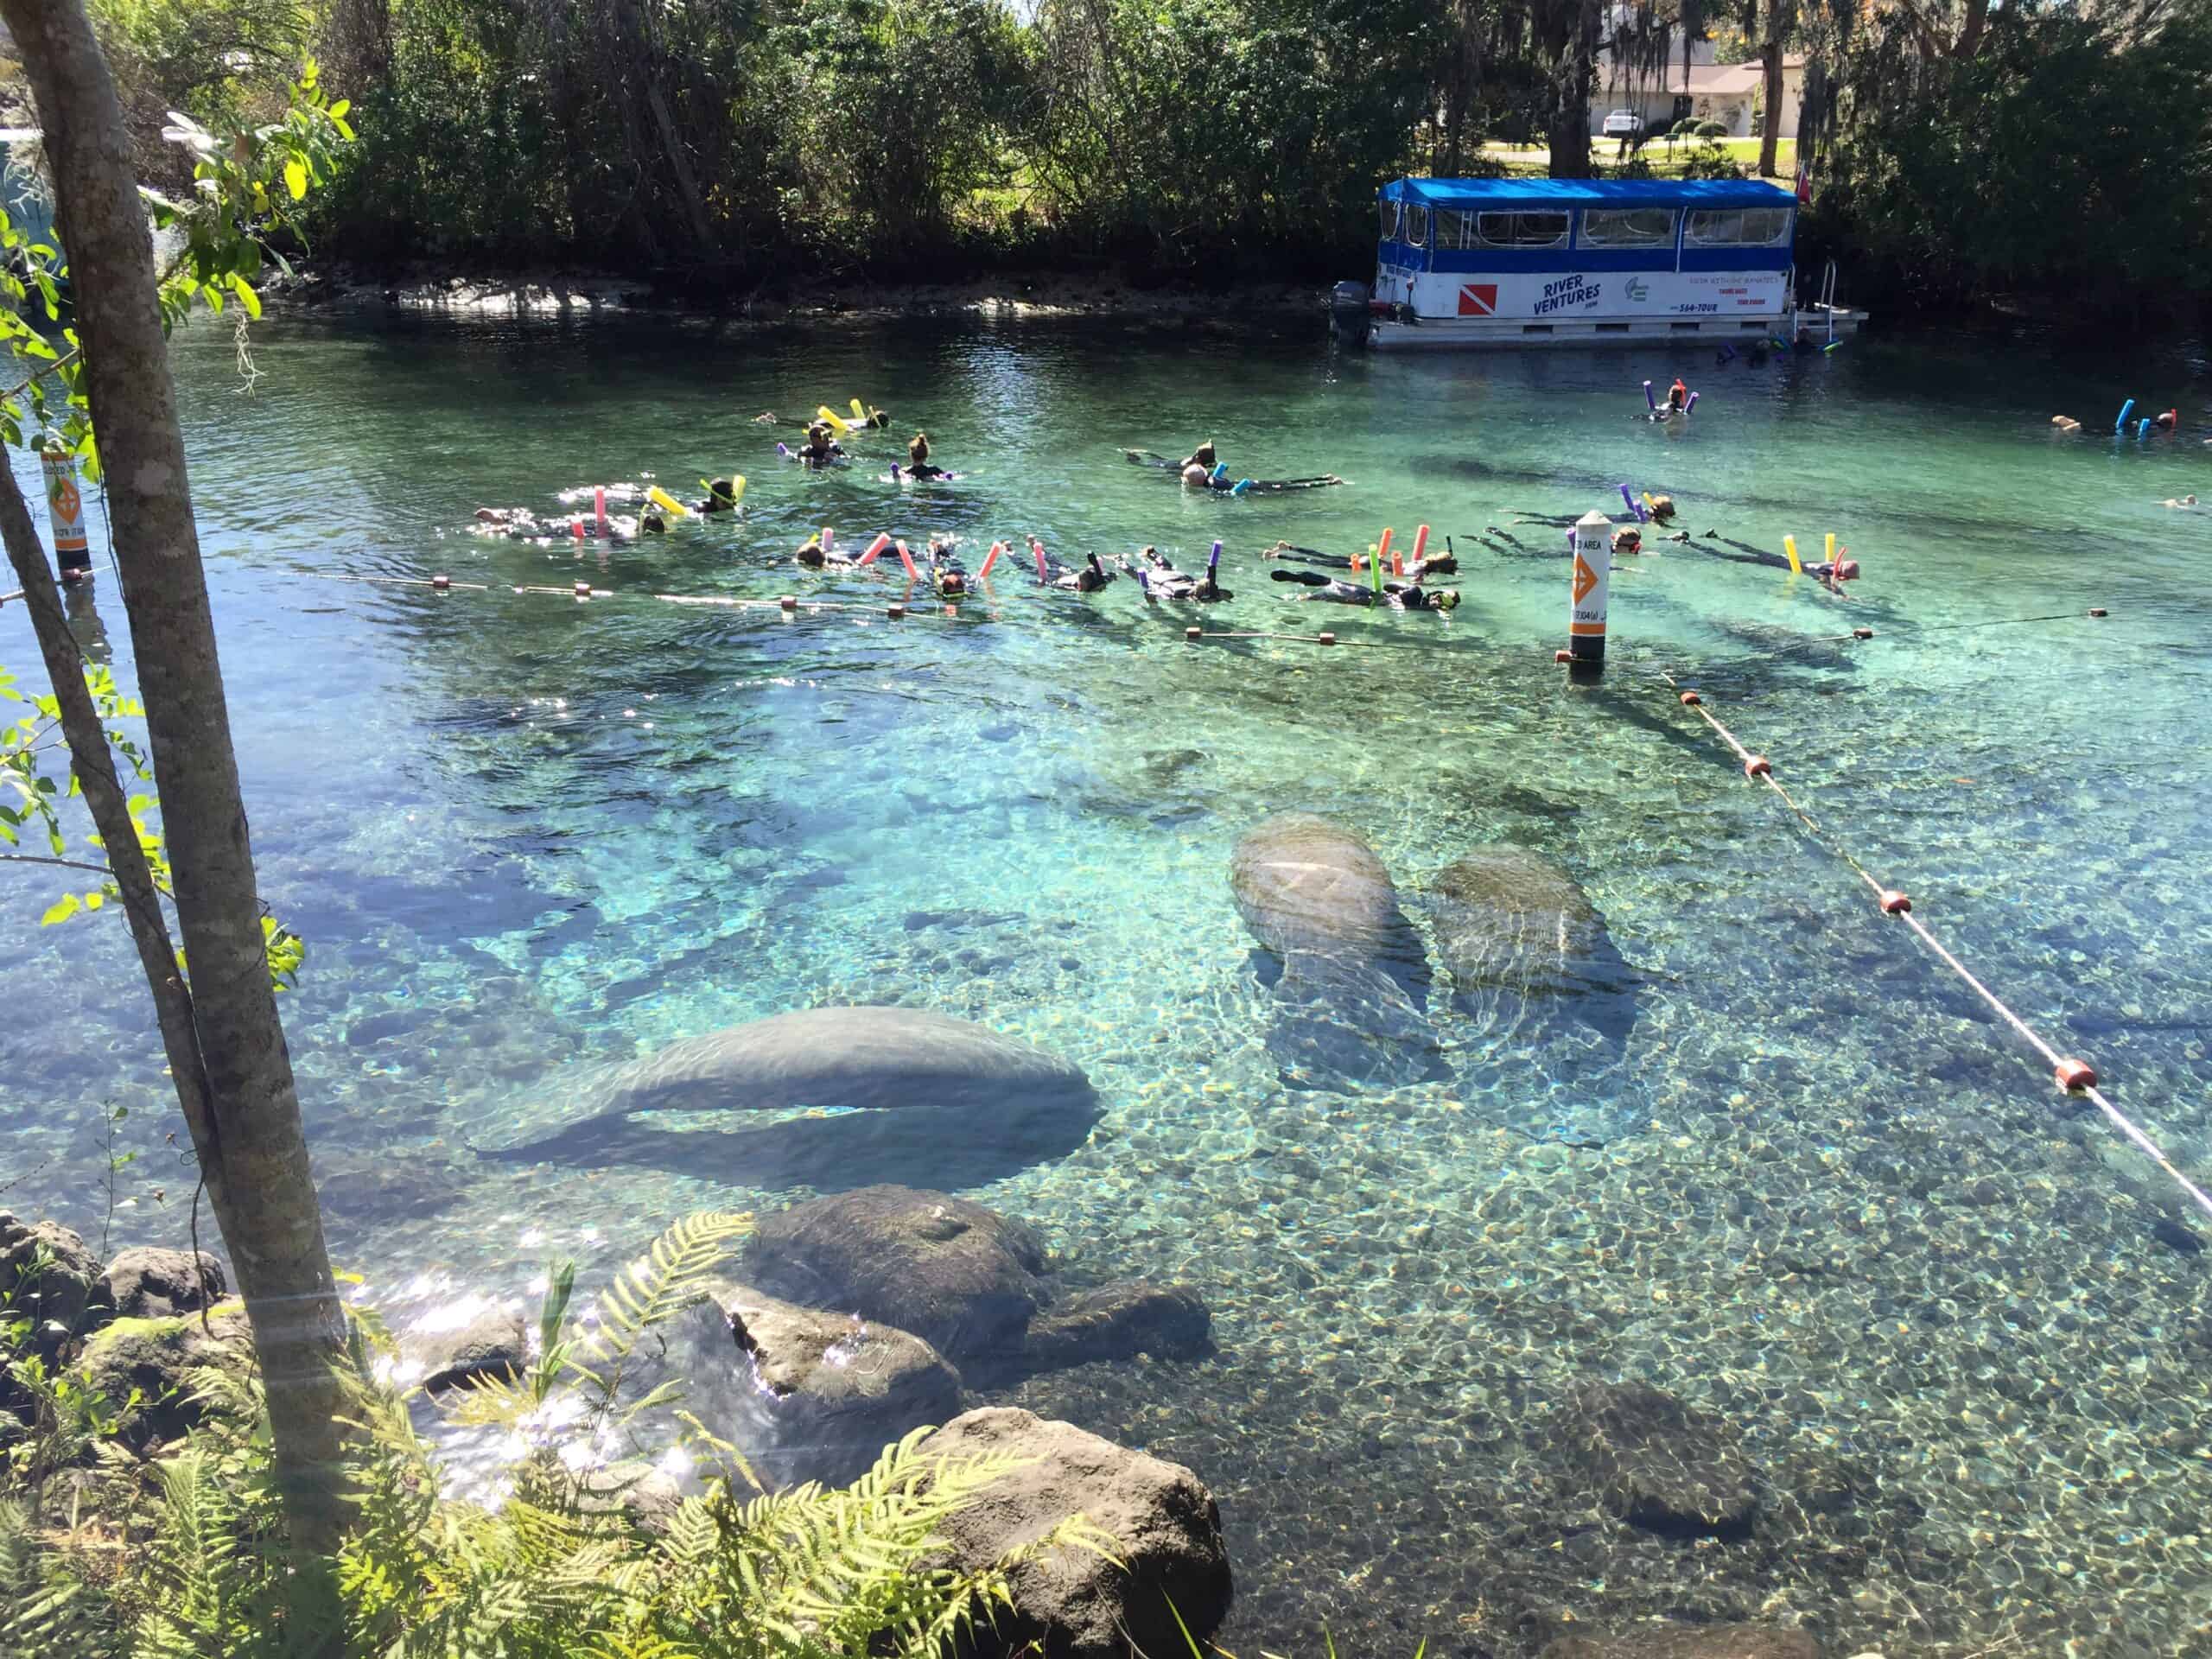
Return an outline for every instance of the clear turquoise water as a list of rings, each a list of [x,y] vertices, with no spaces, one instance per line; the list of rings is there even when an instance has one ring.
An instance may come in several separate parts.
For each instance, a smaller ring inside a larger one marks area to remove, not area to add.
[[[2212,451],[2050,435],[2058,409],[2097,425],[2128,395],[2205,426],[2204,364],[2186,352],[2076,359],[2028,339],[1870,340],[1759,371],[1654,352],[1413,361],[1332,355],[1319,332],[1046,324],[774,331],[665,321],[568,324],[346,319],[268,327],[251,398],[213,334],[179,347],[195,478],[265,893],[313,948],[288,1024],[337,1253],[399,1308],[461,1293],[519,1298],[556,1253],[603,1268],[683,1211],[804,1196],[706,1125],[686,1168],[479,1162],[574,1119],[598,1069],[696,1033],[817,1002],[903,1001],[982,1020],[1082,1063],[1106,1108],[1089,1145],[1040,1160],[988,1138],[883,1170],[856,1140],[849,1175],[954,1186],[1039,1224],[1077,1274],[1185,1278],[1216,1310],[1216,1360],[1085,1367],[1003,1395],[1192,1465],[1221,1496],[1241,1587],[1227,1646],[1309,1650],[1324,1623],[1354,1649],[1520,1655],[1560,1630],[1662,1614],[1805,1619],[1837,1652],[2212,1653],[2205,1268],[2153,1233],[2177,1214],[2159,1177],[2054,1095],[2046,1076],[1677,705],[1663,676],[1694,683],[1840,839],[2202,1175],[2212,1164],[2206,861],[2209,524],[2156,504],[2212,482]],[[1241,830],[1287,808],[1325,810],[1366,834],[1406,891],[1479,842],[1522,840],[1574,872],[1646,982],[1624,1057],[1548,1027],[1435,1015],[1452,1076],[1397,1087],[1285,1089],[1226,870]],[[14,1006],[0,1077],[5,1202],[99,1224],[98,1103],[132,1106],[130,1235],[181,1239],[189,1180],[162,1140],[175,1119],[120,932],[33,925],[52,893],[20,875],[0,887],[0,966]],[[1039,592],[1015,565],[957,617],[885,618],[889,581],[801,575],[787,550],[820,524],[961,536],[971,571],[992,538],[1038,533],[1057,554],[1226,544],[1221,628],[1336,632],[1355,646],[1185,639],[1124,581],[1092,600]],[[1764,1473],[1764,1518],[1747,1543],[1691,1547],[1611,1521],[1557,1449],[1556,1403],[1584,1376],[1647,1378],[1734,1422]],[[1615,577],[1611,667],[1597,690],[1562,682],[1566,567],[1479,547],[1484,526],[1617,505],[1619,481],[1675,495],[1688,524],[1767,548],[1837,531],[1866,573],[1847,606],[1804,582],[1669,548]],[[470,536],[471,510],[650,472],[683,495],[734,467],[752,478],[743,515],[601,556]],[[1448,620],[1287,604],[1255,560],[1276,538],[1342,550],[1425,521],[1459,546],[1465,605]],[[972,477],[931,495],[777,465],[753,414],[877,401]],[[1348,487],[1290,499],[1193,499],[1117,454],[1216,437],[1236,472],[1343,474]],[[1681,372],[1705,394],[1686,433],[1642,423],[1637,382]],[[653,593],[772,598],[789,591],[857,603],[799,615],[657,604]],[[26,673],[36,657],[18,607],[0,611],[0,661]],[[612,594],[588,603],[510,590],[583,576]],[[483,594],[337,580],[448,572]]]

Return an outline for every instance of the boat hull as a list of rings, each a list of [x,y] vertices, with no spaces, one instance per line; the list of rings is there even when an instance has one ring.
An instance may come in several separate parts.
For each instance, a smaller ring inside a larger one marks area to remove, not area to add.
[[[1404,321],[1377,317],[1368,328],[1367,344],[1376,351],[1613,346],[1677,342],[1685,340],[1739,343],[1775,337],[1790,339],[1801,325],[1823,346],[1830,336],[1831,317],[1826,308],[1806,308],[1791,315],[1701,318],[1576,318],[1535,323],[1516,319],[1445,317]],[[1833,312],[1833,334],[1838,340],[1858,332],[1869,314],[1838,306]]]

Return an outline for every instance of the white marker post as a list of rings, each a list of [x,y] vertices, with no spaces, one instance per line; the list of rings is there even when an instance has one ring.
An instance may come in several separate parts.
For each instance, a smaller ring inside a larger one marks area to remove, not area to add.
[[[87,537],[84,527],[83,502],[75,455],[57,446],[41,452],[57,568],[64,575],[90,569]]]
[[[1592,510],[1574,525],[1570,617],[1569,660],[1572,668],[1593,672],[1602,670],[1605,651],[1610,582],[1611,521],[1605,515]]]

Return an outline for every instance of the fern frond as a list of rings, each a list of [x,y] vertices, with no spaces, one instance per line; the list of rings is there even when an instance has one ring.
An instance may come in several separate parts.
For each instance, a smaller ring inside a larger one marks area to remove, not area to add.
[[[752,1212],[702,1211],[683,1217],[656,1240],[645,1256],[622,1271],[600,1300],[603,1327],[595,1342],[606,1353],[627,1352],[644,1332],[671,1318],[696,1297],[711,1274],[728,1260],[735,1243],[753,1231]]]

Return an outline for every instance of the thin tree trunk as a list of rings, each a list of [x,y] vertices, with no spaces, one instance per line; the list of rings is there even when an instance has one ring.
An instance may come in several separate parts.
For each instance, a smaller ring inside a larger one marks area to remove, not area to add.
[[[1554,103],[1548,133],[1552,178],[1586,178],[1592,175],[1590,120],[1590,98],[1592,78],[1592,60],[1585,30],[1582,45],[1568,47],[1568,58],[1554,66]]]
[[[1777,174],[1783,87],[1782,0],[1769,0],[1768,24],[1762,48],[1764,118],[1759,164],[1760,175],[1770,177]]]
[[[344,1319],[329,1267],[296,1089],[270,979],[257,891],[157,298],[149,231],[136,188],[121,109],[80,0],[0,0],[35,98],[67,249],[90,403],[101,449],[154,760],[209,1101],[202,1173],[245,1298],[266,1387],[276,1465],[295,1545],[323,1549],[336,1535]]]
[[[84,658],[72,632],[35,526],[11,468],[0,462],[0,540],[16,575],[60,712],[60,728],[70,751],[73,766],[119,890],[120,900],[155,1002],[165,1055],[197,1149],[212,1123],[191,997],[176,961],[159,893],[131,820],[126,789],[119,779],[99,714],[86,683]]]

